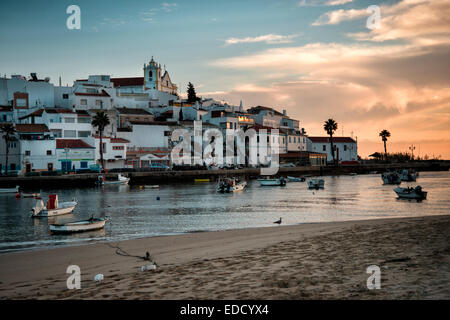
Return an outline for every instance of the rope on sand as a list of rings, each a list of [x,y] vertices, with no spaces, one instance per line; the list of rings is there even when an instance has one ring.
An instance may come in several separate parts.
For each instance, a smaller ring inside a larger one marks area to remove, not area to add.
[[[118,255],[127,257],[131,257],[141,259],[141,260],[148,261],[159,267],[159,266],[156,261],[155,262],[148,251],[147,251],[145,256],[142,256],[132,255],[127,252],[118,246],[115,246],[109,243],[105,243],[110,247],[116,249],[115,253]]]

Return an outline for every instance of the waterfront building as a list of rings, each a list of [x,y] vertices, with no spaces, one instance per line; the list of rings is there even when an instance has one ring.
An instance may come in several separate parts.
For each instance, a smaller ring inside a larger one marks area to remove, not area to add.
[[[335,158],[339,163],[346,162],[353,162],[358,161],[357,146],[357,142],[353,138],[349,137],[333,137],[334,151]],[[327,156],[327,161],[332,163],[333,157],[331,151],[330,137],[314,137],[308,136],[309,144],[309,149],[306,151],[325,153]]]
[[[102,138],[102,144],[104,164],[104,169],[120,168],[124,168],[127,155],[127,147],[130,141],[122,138],[109,137],[107,136]],[[100,137],[96,135],[94,137],[95,155],[95,159],[96,163],[100,164]]]
[[[154,119],[153,115],[149,112],[143,109],[128,108],[124,107],[122,108],[116,108],[116,109],[118,113],[118,125],[117,127],[121,128],[130,126],[130,121],[145,122],[149,122],[154,120]]]
[[[56,169],[64,172],[84,170],[98,170],[95,160],[95,147],[91,145],[80,139],[56,139],[56,154],[58,165]]]

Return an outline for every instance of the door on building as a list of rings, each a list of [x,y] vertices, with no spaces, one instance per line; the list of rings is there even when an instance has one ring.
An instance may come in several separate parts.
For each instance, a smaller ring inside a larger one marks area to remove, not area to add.
[[[53,171],[53,163],[48,163],[47,166],[47,170],[49,171]]]
[[[32,167],[31,163],[26,163],[26,171],[27,173],[32,171]]]
[[[72,163],[71,160],[63,160],[61,163],[62,167],[62,171],[64,172],[68,172],[71,171],[72,167]]]

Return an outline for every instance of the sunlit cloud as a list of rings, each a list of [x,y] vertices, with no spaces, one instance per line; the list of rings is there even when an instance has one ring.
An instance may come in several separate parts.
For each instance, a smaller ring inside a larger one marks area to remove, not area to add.
[[[292,43],[294,38],[298,37],[299,35],[298,34],[290,35],[267,34],[263,35],[254,37],[234,38],[236,37],[229,38],[225,40],[225,45],[230,45],[246,43],[255,43],[262,42],[268,44],[277,44]]]

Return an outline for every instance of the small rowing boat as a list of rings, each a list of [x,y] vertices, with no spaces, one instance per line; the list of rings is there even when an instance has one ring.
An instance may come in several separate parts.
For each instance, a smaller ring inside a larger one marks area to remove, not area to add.
[[[78,202],[74,201],[58,203],[58,197],[55,193],[55,195],[49,195],[49,199],[45,206],[42,200],[38,200],[35,206],[31,209],[32,213],[32,217],[46,217],[62,215],[71,213],[75,208]]]
[[[397,172],[393,171],[394,172],[386,172],[381,175],[383,182],[383,184],[400,184],[401,182],[401,178],[399,174]]]
[[[22,193],[21,192],[20,197],[25,198],[35,198],[40,197],[40,193]]]
[[[260,186],[285,186],[286,184],[286,179],[283,177],[277,178],[273,178],[265,177],[267,178],[258,179],[258,181],[260,184]]]
[[[91,231],[103,229],[106,223],[110,219],[106,218],[89,218],[91,219],[61,224],[50,224],[49,228],[50,232],[54,234],[59,233],[73,233]]]
[[[19,189],[19,186],[17,186],[13,188],[0,188],[0,193],[17,193]]]
[[[305,180],[305,178],[303,177],[296,177],[288,176],[287,178],[288,182],[304,182]]]
[[[98,184],[96,185],[125,185],[129,183],[130,178],[125,177],[118,173],[117,180],[105,180],[103,176],[99,175],[96,183]]]
[[[220,180],[219,181],[217,187],[217,191],[222,193],[226,193],[242,191],[245,187],[247,183],[247,182],[234,178],[225,178]]]
[[[422,190],[421,186],[417,186],[414,188],[411,187],[405,188],[398,187],[394,189],[394,191],[398,196],[399,198],[410,199],[421,200],[425,200],[427,195],[427,192]]]
[[[324,187],[324,180],[322,179],[314,178],[307,181],[308,187],[310,189],[323,189]]]

